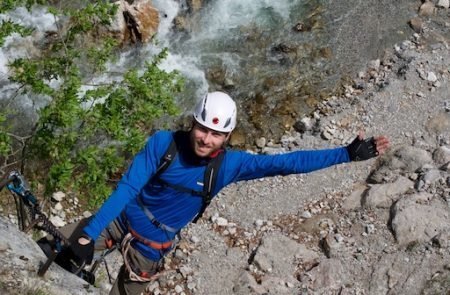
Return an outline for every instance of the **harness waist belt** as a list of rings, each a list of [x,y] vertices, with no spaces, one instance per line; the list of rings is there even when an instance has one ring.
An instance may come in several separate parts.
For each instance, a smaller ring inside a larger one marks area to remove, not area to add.
[[[144,244],[154,249],[159,250],[166,250],[170,248],[171,248],[172,244],[173,244],[172,241],[163,242],[163,243],[153,241],[145,238],[140,235],[129,226],[128,229],[131,234],[135,239]]]

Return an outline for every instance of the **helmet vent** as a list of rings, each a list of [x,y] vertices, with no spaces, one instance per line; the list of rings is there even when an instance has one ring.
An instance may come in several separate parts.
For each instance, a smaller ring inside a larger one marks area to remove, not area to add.
[[[231,120],[231,118],[228,118],[227,121],[226,121],[224,126],[222,127],[226,128],[229,124],[230,126]]]

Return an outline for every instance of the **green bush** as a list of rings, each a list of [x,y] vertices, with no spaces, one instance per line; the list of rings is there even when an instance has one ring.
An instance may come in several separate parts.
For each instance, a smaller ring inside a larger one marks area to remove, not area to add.
[[[58,31],[58,36],[50,40],[45,55],[38,58],[19,58],[9,64],[11,73],[10,80],[18,84],[20,91],[33,95],[46,95],[49,99],[49,103],[38,111],[39,119],[35,126],[30,132],[30,137],[26,145],[24,161],[40,162],[39,169],[32,174],[45,176],[46,192],[50,193],[57,189],[81,192],[89,198],[89,203],[93,206],[99,205],[111,192],[110,178],[124,169],[128,158],[142,148],[154,120],[168,115],[173,116],[179,112],[173,97],[183,89],[183,80],[177,72],[166,72],[157,67],[167,55],[167,49],[163,50],[150,61],[146,63],[144,69],[131,69],[124,71],[121,78],[109,84],[95,85],[87,85],[88,78],[105,73],[107,62],[113,61],[118,52],[117,42],[110,38],[97,39],[93,42],[83,42],[100,26],[107,24],[118,8],[106,1],[99,1],[77,10],[61,10],[53,8],[48,10],[57,18],[63,16],[70,20],[68,26]],[[12,153],[11,136],[5,131],[0,131],[0,157]],[[3,11],[14,8],[13,0],[2,3]],[[28,29],[14,26],[10,32],[20,30],[27,34]],[[6,127],[5,115],[0,115],[0,126]],[[51,79],[60,82],[57,88],[50,86]],[[22,1],[21,4],[29,4],[34,1]]]

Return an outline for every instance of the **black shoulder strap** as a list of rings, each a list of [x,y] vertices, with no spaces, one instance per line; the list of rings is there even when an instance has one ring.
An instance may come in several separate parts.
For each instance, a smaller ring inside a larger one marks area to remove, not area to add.
[[[204,212],[209,205],[212,199],[212,192],[215,187],[218,174],[221,164],[225,154],[225,149],[218,154],[215,158],[211,159],[207,166],[204,177],[204,185],[202,197],[202,206],[199,212],[193,221],[195,223],[201,218]]]
[[[172,140],[169,146],[164,154],[161,158],[159,162],[159,165],[155,173],[152,177],[152,179],[158,179],[163,172],[169,167],[173,160],[176,156],[177,152],[177,147],[175,139],[172,139]]]

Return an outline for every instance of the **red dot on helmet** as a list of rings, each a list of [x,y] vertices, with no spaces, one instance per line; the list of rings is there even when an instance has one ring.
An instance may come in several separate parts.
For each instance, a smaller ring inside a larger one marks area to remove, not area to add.
[[[219,123],[219,119],[216,117],[212,119],[213,124],[218,124]]]

